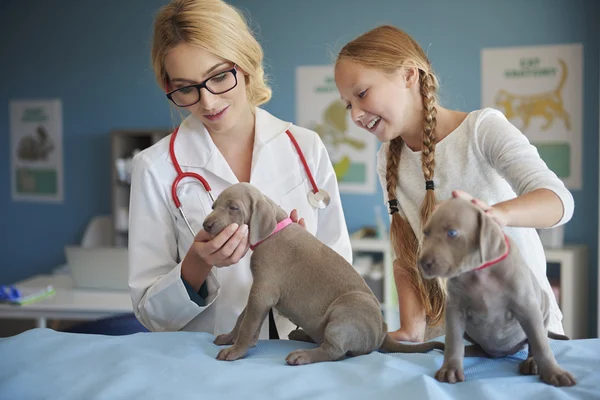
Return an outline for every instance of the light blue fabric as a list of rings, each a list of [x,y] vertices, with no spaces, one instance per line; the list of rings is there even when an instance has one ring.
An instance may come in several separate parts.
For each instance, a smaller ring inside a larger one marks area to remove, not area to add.
[[[453,385],[439,383],[433,377],[443,360],[443,353],[436,350],[426,354],[384,354],[378,352],[341,361],[301,366],[285,365],[285,355],[298,348],[312,348],[314,344],[286,341],[260,341],[245,358],[234,362],[219,361],[215,359],[220,347],[212,344],[213,336],[203,333],[178,332],[162,333],[141,333],[125,336],[109,336],[63,333],[45,329],[35,329],[13,337],[0,339],[0,399],[112,399],[384,399],[529,399],[600,399],[600,339],[550,342],[559,363],[576,377],[578,384],[571,388],[555,388],[540,382],[538,376],[519,376],[518,363],[526,357],[525,351],[503,359],[470,358],[465,361],[466,382]]]

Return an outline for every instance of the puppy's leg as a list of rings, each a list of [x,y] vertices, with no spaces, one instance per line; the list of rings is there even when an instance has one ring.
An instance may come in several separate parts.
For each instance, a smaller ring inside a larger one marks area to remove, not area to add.
[[[518,297],[516,296],[515,301],[512,305],[515,314],[527,337],[530,348],[530,355],[532,355],[537,367],[539,374],[541,380],[554,386],[571,386],[575,384],[575,379],[569,372],[562,369],[558,364],[555,359],[549,344],[541,313],[535,299]]]
[[[325,327],[321,346],[315,349],[305,350],[297,350],[289,354],[286,360],[289,365],[300,365],[319,362],[340,360],[348,355],[357,355],[366,354],[378,348],[383,334],[383,323],[378,303],[367,294],[363,293],[352,292],[341,296],[332,303],[323,319]]]
[[[300,341],[314,343],[314,341],[303,329],[299,328],[294,330],[289,333],[288,338],[290,340]]]
[[[347,333],[348,327],[344,325],[342,321],[339,321],[334,318],[329,320],[325,329],[323,342],[318,348],[306,350],[297,350],[292,352],[287,356],[286,361],[289,365],[301,365],[319,362],[330,361],[335,361],[344,358],[347,352],[346,346],[340,342],[339,338]]]
[[[522,362],[519,365],[519,372],[523,375],[537,375],[538,373],[538,368],[532,353],[532,348],[530,344],[529,346],[527,359]]]
[[[448,301],[446,313],[446,333],[445,344],[444,361],[441,367],[435,374],[435,379],[441,382],[455,383],[460,381],[464,381],[464,375],[463,364],[465,347],[463,343],[463,336],[465,332],[465,323],[464,316],[458,306]]]
[[[233,346],[222,350],[218,354],[217,359],[231,361],[238,359],[244,356],[250,347],[255,346],[259,336],[261,326],[267,316],[269,310],[276,302],[276,296],[263,286],[258,285],[254,283],[251,289],[247,306],[239,327],[237,338]]]
[[[246,309],[245,307],[239,316],[234,327],[230,333],[217,336],[213,343],[217,345],[230,345],[234,344],[237,338],[240,326],[245,314]]]

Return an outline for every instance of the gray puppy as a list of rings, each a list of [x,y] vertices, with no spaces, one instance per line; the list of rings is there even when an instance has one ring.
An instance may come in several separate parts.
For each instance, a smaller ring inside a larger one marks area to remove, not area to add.
[[[257,342],[261,325],[272,307],[301,328],[292,332],[288,338],[298,340],[313,341],[321,346],[314,349],[293,351],[286,359],[288,364],[295,365],[337,360],[350,356],[367,354],[375,350],[390,352],[426,352],[435,348],[443,350],[444,344],[440,342],[430,342],[413,345],[398,343],[388,335],[378,300],[363,279],[346,260],[298,224],[293,223],[273,234],[277,224],[288,217],[287,213],[251,184],[239,183],[231,186],[222,192],[214,203],[213,210],[204,220],[204,230],[214,237],[231,223],[247,224],[249,228],[249,240],[252,245],[259,243],[251,257],[251,269],[253,280],[247,304],[230,333],[220,335],[214,340],[217,345],[234,344],[220,351],[217,358],[221,360],[235,360],[245,355]]]
[[[528,358],[520,364],[520,372],[529,376],[538,373],[542,381],[555,386],[570,386],[575,384],[575,380],[571,374],[558,366],[546,337],[569,339],[565,336],[547,332],[549,313],[549,299],[524,261],[515,243],[492,218],[471,202],[458,198],[452,198],[440,204],[424,227],[424,240],[419,262],[422,273],[427,278],[438,277],[447,278],[448,295],[446,309],[446,346],[443,364],[434,377],[439,381],[453,383],[464,380],[463,359],[465,352],[463,337],[474,344],[466,350],[473,355],[479,350],[487,356],[500,357],[513,354],[529,344]]]

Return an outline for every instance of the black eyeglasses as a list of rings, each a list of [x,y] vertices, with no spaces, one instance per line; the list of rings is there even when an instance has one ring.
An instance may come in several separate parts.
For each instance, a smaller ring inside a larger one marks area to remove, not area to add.
[[[216,95],[225,93],[233,89],[237,84],[237,66],[212,76],[200,83],[179,88],[166,94],[167,98],[180,107],[188,107],[195,104],[200,101],[201,96],[200,89],[204,88],[211,93]]]

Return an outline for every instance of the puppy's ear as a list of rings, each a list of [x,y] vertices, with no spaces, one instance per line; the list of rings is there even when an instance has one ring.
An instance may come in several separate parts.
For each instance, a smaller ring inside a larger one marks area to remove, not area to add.
[[[506,250],[506,246],[503,229],[495,221],[482,210],[478,210],[479,239],[480,265],[491,261],[503,255]]]
[[[253,201],[252,209],[252,213],[249,219],[249,239],[251,246],[267,238],[274,230],[277,224],[275,210],[271,203],[264,198],[264,196],[256,196]]]

